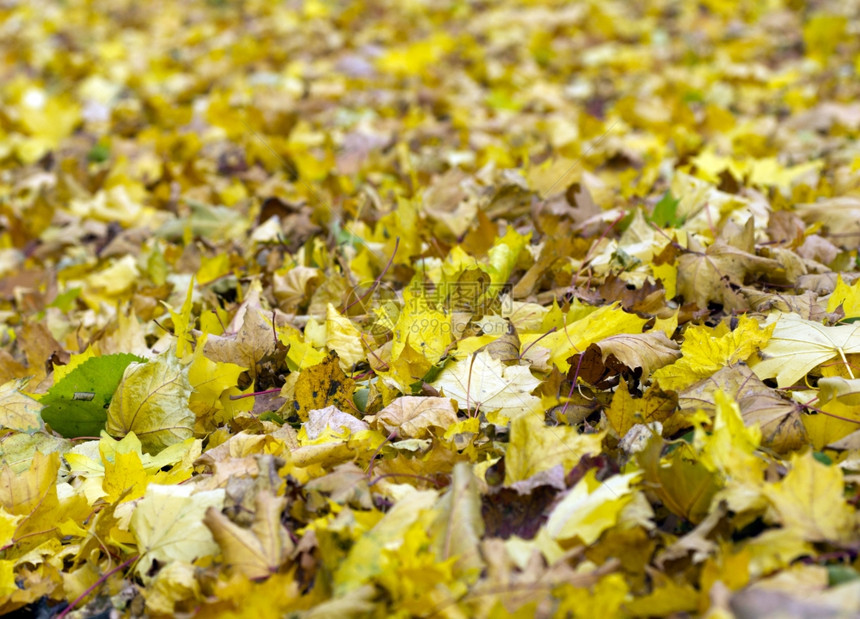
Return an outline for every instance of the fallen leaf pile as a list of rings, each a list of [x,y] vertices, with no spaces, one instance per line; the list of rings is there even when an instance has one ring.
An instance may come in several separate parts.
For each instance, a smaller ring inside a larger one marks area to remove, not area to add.
[[[41,616],[216,617],[711,617],[856,616],[860,611],[860,81],[860,2],[693,0],[504,2],[357,0],[131,2],[0,2],[0,610]]]

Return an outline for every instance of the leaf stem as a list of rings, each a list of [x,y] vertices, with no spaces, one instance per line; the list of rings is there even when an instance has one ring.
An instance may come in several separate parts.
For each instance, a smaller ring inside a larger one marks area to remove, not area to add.
[[[267,395],[276,393],[280,393],[282,390],[280,387],[271,389],[255,392],[244,394],[237,395],[233,395],[229,396],[230,400],[237,400],[249,397],[255,397],[263,395]]]

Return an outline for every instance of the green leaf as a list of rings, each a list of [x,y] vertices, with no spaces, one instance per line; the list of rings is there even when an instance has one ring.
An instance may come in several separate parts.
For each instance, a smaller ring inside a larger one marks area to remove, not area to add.
[[[683,223],[683,219],[677,216],[677,207],[680,201],[672,195],[668,190],[661,198],[655,206],[650,218],[653,223],[660,227],[677,227]]]
[[[73,308],[77,299],[80,295],[82,288],[78,287],[74,287],[69,289],[62,293],[58,294],[54,300],[47,306],[57,308],[64,312],[70,312]]]
[[[99,163],[107,161],[110,157],[110,148],[105,144],[99,143],[90,150],[87,157],[90,162]]]
[[[146,360],[131,354],[121,353],[90,358],[73,370],[49,390],[41,402],[44,406],[41,417],[55,431],[67,438],[83,436],[97,436],[104,429],[107,418],[107,408],[127,366],[133,362],[144,362]]]
[[[826,453],[815,451],[817,452],[813,452],[813,456],[817,461],[826,466],[832,465],[832,460]]]
[[[860,577],[856,570],[849,566],[845,565],[828,565],[827,567],[829,586],[835,586],[856,580]]]

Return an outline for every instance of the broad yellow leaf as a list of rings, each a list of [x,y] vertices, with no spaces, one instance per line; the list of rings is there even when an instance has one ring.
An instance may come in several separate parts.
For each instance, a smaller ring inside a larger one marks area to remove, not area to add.
[[[196,577],[196,567],[187,562],[173,561],[161,569],[146,589],[145,597],[147,611],[163,615],[175,615],[177,603],[188,599],[197,601],[200,596],[200,584]]]
[[[351,378],[346,376],[333,352],[321,362],[300,372],[295,388],[293,407],[303,421],[307,420],[310,411],[324,409],[329,406],[334,406],[340,409],[351,410],[353,392],[355,388],[355,381]]]
[[[511,421],[511,429],[510,440],[505,457],[505,485],[510,486],[520,482],[524,482],[535,475],[561,465],[565,472],[577,464],[582,457],[589,454],[596,455],[600,453],[603,437],[603,433],[587,434],[580,434],[576,429],[566,425],[548,426],[544,423],[543,414],[529,413],[518,416]]]
[[[485,351],[476,353],[445,368],[432,385],[447,397],[455,399],[461,409],[468,410],[497,411],[508,417],[514,417],[536,409],[540,404],[540,399],[529,394],[541,383],[531,373],[527,367],[519,366],[506,366]]]
[[[344,561],[340,562],[333,576],[333,584],[336,596],[356,589],[382,571],[381,552],[383,548],[395,549],[403,543],[403,534],[425,511],[431,509],[438,496],[435,491],[415,491],[397,502],[373,528],[357,539]]]
[[[443,562],[453,558],[457,560],[454,565],[456,571],[464,573],[474,570],[480,571],[484,564],[480,550],[480,542],[484,532],[484,522],[481,510],[481,498],[478,480],[472,472],[471,465],[460,462],[454,468],[451,486],[435,505],[434,512],[436,516],[429,530],[433,548],[438,561]],[[478,573],[473,571],[472,576]]]
[[[208,508],[203,521],[211,532],[222,551],[226,565],[231,569],[251,579],[267,577],[276,572],[285,563],[294,547],[288,532],[281,523],[281,515],[288,501],[282,497],[276,497],[269,491],[261,490],[256,494],[254,519],[250,528],[240,527],[228,518],[216,507]]]
[[[791,469],[783,480],[766,488],[766,495],[782,525],[800,535],[804,540],[812,542],[837,542],[849,539],[855,533],[855,510],[845,502],[843,473],[840,467],[824,465],[816,460],[808,450],[804,455],[795,455],[791,461]]]
[[[42,406],[34,399],[20,392],[22,385],[21,381],[13,380],[0,386],[0,427],[23,432],[33,432],[39,429],[42,424],[40,413]]]
[[[601,350],[604,362],[610,353],[630,369],[641,368],[643,381],[652,375],[653,371],[673,362],[681,356],[677,343],[670,339],[661,331],[650,331],[646,333],[634,334],[623,334],[607,337],[596,344]]]
[[[171,445],[192,437],[195,417],[188,404],[191,388],[188,378],[188,368],[184,366],[172,355],[168,353],[146,363],[131,363],[126,369],[121,382],[110,403],[106,427],[107,433],[120,438],[133,431],[140,440],[145,451],[155,453]]]
[[[750,362],[754,372],[762,379],[775,377],[780,388],[790,386],[804,378],[807,374],[821,364],[835,359],[843,361],[850,371],[850,367],[845,356],[849,354],[860,353],[860,325],[845,325],[829,327],[813,321],[804,319],[796,314],[781,314],[773,326],[772,335],[766,346],[762,348],[759,362]]]
[[[341,366],[346,370],[365,359],[366,355],[362,343],[362,334],[349,319],[341,315],[332,305],[328,304],[325,324],[326,328],[326,349],[335,351],[340,359]]]
[[[639,472],[620,475],[615,475],[601,482],[595,478],[596,470],[591,468],[586,474],[561,501],[552,512],[546,525],[548,534],[555,540],[564,540],[578,538],[587,545],[593,544],[602,533],[616,524],[621,511],[633,498],[631,484],[641,476]]]
[[[746,361],[761,347],[767,343],[773,330],[773,326],[762,328],[753,317],[742,316],[733,330],[724,329],[713,329],[706,326],[689,326],[684,335],[684,341],[681,346],[681,358],[674,363],[663,367],[653,373],[653,379],[665,390],[679,390],[713,374],[726,365]]]
[[[538,336],[521,336],[522,344],[526,346],[541,338],[534,346],[549,349],[551,353],[551,361],[564,373],[571,367],[567,359],[573,355],[583,352],[590,344],[598,342],[608,337],[623,334],[641,333],[643,327],[647,321],[634,314],[625,312],[616,304],[599,308],[580,319],[568,324],[561,329],[544,337]]]
[[[137,541],[141,557],[137,565],[137,572],[143,576],[148,574],[154,561],[164,564],[173,561],[189,562],[218,553],[219,548],[204,522],[204,516],[210,507],[221,510],[225,495],[222,489],[196,492],[193,486],[167,485],[152,484],[147,488],[146,493],[137,505],[131,518],[131,530]]]
[[[423,438],[429,434],[431,428],[435,428],[441,433],[457,421],[457,409],[455,404],[450,398],[405,396],[395,400],[376,415],[366,418],[373,428],[382,429],[389,433],[396,431],[399,438]]]

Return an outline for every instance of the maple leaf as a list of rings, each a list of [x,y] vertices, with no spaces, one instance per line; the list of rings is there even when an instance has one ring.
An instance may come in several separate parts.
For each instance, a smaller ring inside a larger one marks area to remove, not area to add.
[[[649,378],[653,371],[671,363],[681,357],[677,343],[671,340],[661,331],[638,334],[624,334],[611,336],[600,341],[595,344],[600,348],[604,362],[609,355],[613,355],[630,369],[641,368],[643,380]]]
[[[253,378],[257,376],[259,362],[276,351],[278,342],[273,325],[264,314],[261,299],[261,286],[255,281],[247,293],[247,297],[239,308],[224,335],[209,335],[204,345],[204,355],[215,362],[228,363],[248,368]]]
[[[39,402],[20,392],[22,385],[20,380],[11,380],[0,387],[0,426],[23,432],[34,432],[42,427],[42,418],[40,414],[42,407]]]
[[[830,327],[812,321],[806,320],[795,314],[785,314],[777,316],[770,339],[760,353],[761,360],[750,364],[757,377],[762,379],[775,377],[779,387],[791,386],[818,366],[835,358],[841,359],[850,370],[846,355],[860,352],[860,327],[849,325]]]
[[[576,321],[564,325],[563,329],[542,337],[535,346],[550,349],[552,362],[562,371],[566,371],[570,368],[569,357],[576,353],[584,351],[590,344],[598,342],[608,337],[624,333],[631,334],[640,332],[647,321],[635,315],[624,312],[614,304],[597,309]],[[528,345],[537,341],[538,337],[527,338],[522,336],[523,344]]]
[[[189,561],[213,555],[220,550],[203,520],[210,506],[221,510],[225,495],[224,490],[212,490],[196,492],[192,486],[150,484],[143,498],[139,500],[131,518],[130,528],[136,539],[141,557],[137,564],[137,572],[143,576],[148,575],[154,562],[162,564],[172,561]]]
[[[855,526],[855,514],[845,501],[842,470],[837,466],[827,466],[818,462],[809,451],[802,455],[794,455],[791,460],[791,469],[783,480],[766,488],[765,492],[776,513],[777,517],[784,527],[794,530],[805,540],[814,542],[823,541],[839,542],[851,536]]]
[[[352,396],[355,386],[355,381],[345,375],[339,363],[336,354],[332,353],[321,362],[306,369],[301,372],[295,385],[294,407],[300,418],[306,420],[311,410],[320,410],[330,406],[341,408],[349,408],[352,403]]]
[[[387,433],[396,432],[400,438],[422,438],[428,435],[431,428],[437,428],[445,430],[457,421],[457,412],[455,402],[448,398],[403,396],[391,403],[376,415],[366,418],[372,427],[383,428]]]
[[[481,512],[481,501],[478,482],[468,463],[459,463],[454,467],[451,486],[434,506],[435,518],[430,528],[431,546],[434,550],[438,561],[443,563],[455,558],[454,571],[474,575],[483,568],[484,562],[480,553],[479,544],[484,532],[484,522]]]
[[[738,403],[745,425],[759,425],[762,433],[762,444],[783,454],[801,448],[808,443],[809,439],[803,423],[800,406],[767,386],[744,363],[721,368],[713,375],[696,383],[679,393],[678,404],[681,411],[691,413],[701,410],[710,413],[715,412],[715,392],[722,391],[729,395]]]
[[[603,434],[581,434],[573,428],[565,426],[548,427],[544,423],[541,415],[531,413],[518,415],[511,422],[511,438],[505,457],[505,486],[512,486],[522,492],[528,491],[531,487],[539,485],[540,480],[528,481],[535,476],[559,466],[565,471],[573,466],[585,455],[600,453]]]
[[[498,411],[505,416],[512,417],[534,410],[540,404],[540,400],[529,394],[541,383],[531,373],[528,368],[520,366],[505,366],[498,360],[493,358],[488,351],[478,352],[443,369],[436,380],[432,383],[435,388],[457,401],[461,409],[478,409],[486,411]]]
[[[745,316],[738,321],[736,328],[729,330],[723,326],[713,330],[707,327],[689,327],[685,332],[685,339],[681,346],[681,358],[674,363],[659,369],[653,375],[653,379],[665,390],[677,390],[688,386],[716,372],[725,365],[746,361],[756,352],[768,342],[774,329],[772,325],[762,329],[754,318]]]
[[[270,492],[259,491],[255,499],[254,521],[249,530],[238,526],[215,507],[209,507],[203,520],[222,550],[225,562],[230,568],[252,579],[263,578],[275,573],[288,558],[293,548],[293,544],[287,531],[281,523],[281,515],[287,503],[284,497],[275,497]]]
[[[193,436],[194,416],[187,403],[192,390],[188,378],[188,368],[184,366],[172,355],[166,354],[146,363],[132,363],[126,367],[121,381],[108,409],[106,429],[110,435],[120,438],[131,432],[135,433],[146,451],[155,452]]]
[[[604,531],[613,527],[617,523],[621,510],[633,499],[631,485],[641,474],[637,472],[624,475],[616,475],[602,482],[595,480],[596,469],[592,469],[562,499],[550,514],[546,530],[551,537],[558,540],[577,538],[587,545],[593,544]]]

